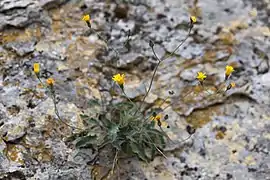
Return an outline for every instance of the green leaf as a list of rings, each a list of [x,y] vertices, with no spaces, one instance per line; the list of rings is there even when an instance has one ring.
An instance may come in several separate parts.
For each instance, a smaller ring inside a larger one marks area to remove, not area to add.
[[[93,118],[88,118],[87,121],[91,124],[99,124],[99,121],[97,119]]]
[[[113,126],[109,127],[108,135],[111,141],[115,141],[117,137],[117,135],[119,131],[119,126],[117,125],[111,125]]]
[[[98,100],[96,99],[92,99],[90,100],[89,100],[88,104],[90,107],[95,106],[100,106],[100,104]]]
[[[166,134],[163,134],[165,133],[156,129],[151,129],[147,131],[147,136],[146,138],[157,146],[158,148],[163,149],[165,146],[165,140]]]
[[[104,126],[106,126],[108,129],[109,127],[114,125],[114,123],[109,120],[106,116],[105,114],[99,114],[99,116],[98,120],[102,122]]]
[[[153,134],[153,136],[151,136],[151,139],[156,146],[161,149],[163,149],[165,146],[165,136],[164,136],[161,134]]]
[[[132,152],[136,154],[138,158],[146,162],[148,162],[148,160],[143,148],[140,147],[139,144],[135,143],[132,143],[131,141],[130,146],[132,150]]]
[[[83,119],[89,118],[89,116],[85,114],[80,114],[80,117]]]
[[[96,143],[97,137],[96,135],[89,135],[82,137],[78,138],[77,142],[75,144],[76,148],[83,148],[91,146]]]
[[[129,111],[129,110],[134,108],[134,104],[130,102],[122,102],[118,103],[114,105],[113,104],[113,108],[117,109],[121,111]]]
[[[133,155],[133,153],[130,145],[127,141],[123,143],[122,146],[122,150],[125,154],[129,155]]]
[[[157,142],[157,147],[162,148],[160,149],[164,149],[166,145],[165,142],[166,144],[165,139],[163,135],[161,135],[159,136],[155,139],[155,142]]]
[[[89,117],[89,116],[84,114],[80,114],[81,119],[85,121],[86,120],[92,124],[92,123],[96,124],[97,120],[93,119],[95,118]]]
[[[121,127],[124,127],[129,125],[133,123],[133,125],[136,120],[134,116],[125,111],[121,113],[120,116],[121,122],[120,120],[121,124],[120,123]]]
[[[119,126],[118,125],[114,125],[109,128],[109,133],[113,134],[117,134],[119,131]]]
[[[147,132],[149,134],[154,134],[158,135],[167,136],[164,134],[165,133],[156,129],[148,129]]]
[[[156,150],[154,146],[152,145],[148,148],[144,148],[145,153],[148,159],[152,160],[154,157]]]
[[[131,136],[126,136],[126,138],[132,142],[135,142],[133,143],[137,142],[136,139],[135,139]]]
[[[156,123],[155,122],[153,119],[149,125],[149,128],[154,128]]]

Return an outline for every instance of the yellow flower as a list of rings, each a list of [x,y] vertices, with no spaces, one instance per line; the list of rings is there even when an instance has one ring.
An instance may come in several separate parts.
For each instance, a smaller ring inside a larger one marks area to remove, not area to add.
[[[230,85],[233,89],[236,85],[235,82],[231,82]]]
[[[230,89],[235,87],[236,86],[235,82],[231,82],[227,87],[226,91],[230,90]]]
[[[33,64],[34,72],[35,74],[36,72],[36,74],[40,72],[40,68],[39,63],[35,63]]]
[[[55,82],[53,78],[49,78],[47,79],[47,83],[49,86],[53,86]]]
[[[162,117],[162,116],[163,115],[159,114],[155,116],[153,116],[152,115],[151,120],[160,121]]]
[[[90,23],[90,15],[88,14],[86,15],[84,15],[82,19],[84,21],[88,23]]]
[[[118,85],[123,86],[123,85],[125,82],[125,75],[124,74],[120,75],[121,74],[117,74],[113,76],[112,80],[116,82]]]
[[[234,68],[232,66],[228,66],[227,64],[225,73],[226,77],[230,76],[233,71],[234,73]]]
[[[205,73],[201,72],[199,72],[198,71],[197,76],[196,78],[201,82],[203,82],[206,78],[207,77]]]
[[[164,127],[169,127],[167,123],[167,122],[161,120],[162,116],[163,115],[159,114],[155,116],[153,116],[152,115],[151,120],[156,122],[157,125],[161,127],[161,126]]]
[[[190,20],[192,24],[196,23],[197,22],[197,18],[194,16],[190,16]]]

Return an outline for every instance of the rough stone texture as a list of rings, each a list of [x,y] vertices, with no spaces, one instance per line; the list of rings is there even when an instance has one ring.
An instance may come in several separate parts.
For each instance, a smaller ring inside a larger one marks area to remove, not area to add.
[[[0,3],[0,30],[1,30],[7,26],[22,27],[29,25],[33,23],[47,23],[48,25],[48,20],[45,15],[42,11],[42,8],[39,6],[38,1],[34,0],[2,0]]]
[[[20,56],[23,56],[32,52],[35,50],[35,43],[34,41],[31,41],[27,42],[13,42],[5,44],[4,47],[9,50],[13,51]]]
[[[46,9],[55,8],[59,7],[60,5],[68,1],[66,0],[39,0],[39,3],[41,7]]]
[[[122,175],[121,179],[146,179],[225,180],[229,179],[246,180],[268,180],[270,172],[270,116],[269,112],[270,98],[270,74],[269,69],[270,29],[265,25],[269,24],[269,2],[260,0],[228,0],[224,1],[214,0],[193,1],[179,0],[146,0],[132,0],[125,4],[121,1],[107,3],[95,0],[73,1],[65,4],[65,0],[1,0],[0,8],[0,47],[0,179],[71,179],[91,179],[91,167],[89,163],[95,154],[90,148],[79,152],[69,143],[64,142],[65,138],[77,131],[66,126],[57,119],[49,92],[41,86],[32,71],[32,64],[36,62],[40,63],[41,69],[40,77],[43,82],[49,77],[54,77],[56,81],[57,104],[62,120],[69,124],[78,128],[84,127],[79,116],[81,112],[94,112],[88,106],[88,101],[92,98],[101,98],[98,85],[102,86],[104,99],[118,101],[110,92],[122,93],[110,80],[114,73],[127,73],[126,93],[132,100],[142,96],[149,82],[157,61],[149,45],[150,38],[155,44],[154,48],[158,57],[162,58],[172,51],[187,35],[190,14],[198,16],[198,20],[186,42],[170,57],[160,65],[152,89],[145,102],[150,106],[158,107],[154,104],[169,96],[168,91],[173,90],[174,94],[170,99],[171,104],[164,112],[169,115],[168,121],[170,128],[165,130],[170,138],[177,143],[167,145],[165,154],[168,158],[156,157],[153,162],[146,164],[129,158],[123,162],[121,171]],[[229,81],[236,81],[236,88],[224,93],[215,94],[218,88],[224,89],[224,66],[231,64],[236,68]],[[91,13],[93,28],[106,39],[107,44],[94,32],[90,31],[81,19],[82,15]],[[195,79],[197,70],[208,74],[203,90],[196,90],[197,81]],[[189,135],[186,131],[187,124],[196,128],[196,133],[187,140]],[[251,9],[257,7],[257,16],[251,15]],[[162,107],[169,105],[167,100]]]

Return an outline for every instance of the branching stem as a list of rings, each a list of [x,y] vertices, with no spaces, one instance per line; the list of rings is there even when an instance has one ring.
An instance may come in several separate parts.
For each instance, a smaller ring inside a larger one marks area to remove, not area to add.
[[[154,46],[151,46],[152,51],[155,57],[158,61],[158,62],[154,70],[154,72],[151,79],[149,87],[146,93],[143,98],[142,102],[139,107],[139,110],[136,111],[134,115],[139,111],[140,111],[141,107],[150,91],[152,87],[153,83],[157,70],[161,63],[162,62],[172,56],[184,43],[188,38],[190,34],[192,28],[190,28],[188,33],[184,40],[167,56],[163,57],[165,58],[160,59],[157,55],[154,49]]]

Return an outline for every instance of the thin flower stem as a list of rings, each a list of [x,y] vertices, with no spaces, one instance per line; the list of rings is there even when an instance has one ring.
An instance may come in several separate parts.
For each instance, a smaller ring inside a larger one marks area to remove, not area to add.
[[[127,45],[129,43],[130,39],[129,40],[131,33],[130,28],[128,31],[127,39],[124,43],[124,45]]]
[[[74,127],[70,125],[63,121],[61,117],[60,116],[59,112],[57,108],[55,94],[53,88],[54,87],[49,87],[49,88],[45,85],[44,84],[41,80],[38,74],[35,74],[37,78],[44,88],[45,87],[48,91],[49,89],[49,91],[51,95],[52,101],[53,99],[54,106],[54,110],[55,114],[60,121],[64,124],[72,128],[80,130],[84,130],[83,129]]]
[[[160,109],[163,105],[164,103],[165,105],[166,101],[170,98],[168,97],[164,99],[163,100],[162,102],[159,106]]]
[[[162,61],[157,55],[154,49],[154,47],[151,47],[152,51],[154,55],[158,61]]]
[[[136,113],[139,109],[135,103],[128,97],[124,90],[124,89],[121,88],[122,91],[126,98],[135,106],[137,110],[136,109]],[[134,115],[136,114],[135,112]]]
[[[83,129],[75,127],[72,126],[63,121],[61,117],[60,116],[56,103],[56,99],[53,87],[52,87],[50,88],[49,88],[51,95],[54,105],[54,110],[57,117],[62,123],[69,127],[80,130],[84,130]]]
[[[145,142],[153,145],[156,145],[156,143],[144,140]],[[157,145],[167,145],[169,143],[160,143]]]
[[[193,134],[191,134],[186,138],[181,141],[182,142],[184,142],[191,138]]]
[[[128,97],[124,90],[124,89],[121,88],[122,91],[125,96],[133,105],[137,107],[135,103]]]
[[[162,61],[172,56],[183,44],[188,38],[192,29],[193,28],[190,28],[188,34],[184,40],[168,55],[166,56],[165,57]]]
[[[105,103],[103,102],[105,102],[103,94],[101,93],[101,89],[99,89],[99,93],[101,100],[101,104],[102,112],[106,111],[105,110],[104,107],[105,109]]]
[[[137,111],[136,111],[134,115],[139,111],[140,111],[141,107],[145,100],[151,89],[155,75],[156,75],[157,70],[159,66],[162,61],[159,61],[156,67],[155,68],[154,72],[151,79],[149,87],[146,93],[143,98],[142,102],[139,107]]]
[[[109,46],[108,43],[108,41],[100,35],[101,34],[94,29],[92,28],[89,29],[92,31],[96,34],[97,34],[98,37],[106,43],[107,47]],[[112,47],[111,47],[114,52],[115,52],[117,56],[119,56],[119,52],[117,50]]]
[[[190,134],[189,136],[184,139],[180,141],[175,142],[172,140],[171,139],[170,143],[176,145],[180,143],[182,143],[190,139],[193,135],[194,134]],[[153,142],[146,141],[146,142],[151,144],[155,145],[157,145]],[[168,143],[159,143],[159,145],[168,145]]]
[[[217,90],[215,93],[210,93],[207,89],[206,90],[204,86],[202,86],[204,91],[206,91],[208,93],[208,97],[207,95],[203,97],[206,99],[206,98],[210,98],[210,100],[212,96],[213,97],[215,95],[219,94],[220,92],[223,88],[224,87],[221,87],[218,89]],[[226,92],[225,90],[223,93]],[[221,86],[222,86],[222,85],[221,84]]]
[[[35,74],[39,81],[42,85],[42,86],[47,88],[43,83],[40,78],[37,74]]]
[[[160,129],[169,141],[173,142],[167,134],[162,128],[160,125]]]
[[[155,144],[153,144],[157,150],[163,157],[167,159],[166,155],[163,153],[162,152]]]
[[[150,91],[153,83],[154,78],[156,74],[158,68],[162,61],[163,61],[172,56],[184,43],[188,38],[190,34],[192,28],[190,28],[188,33],[186,37],[168,56],[166,56],[162,59],[159,58],[156,53],[153,47],[153,45],[151,48],[155,57],[157,58],[158,62],[158,63],[155,68],[154,71],[154,72],[151,79],[149,87],[144,97],[143,98],[141,105],[140,104],[139,109],[140,111],[141,107]],[[137,112],[136,110],[135,115]]]
[[[145,141],[148,143],[152,143],[153,146],[154,144],[154,146],[159,153],[165,158],[167,159],[166,155],[157,147],[150,137],[146,134],[145,134],[147,138],[148,139],[152,142],[149,142]]]

